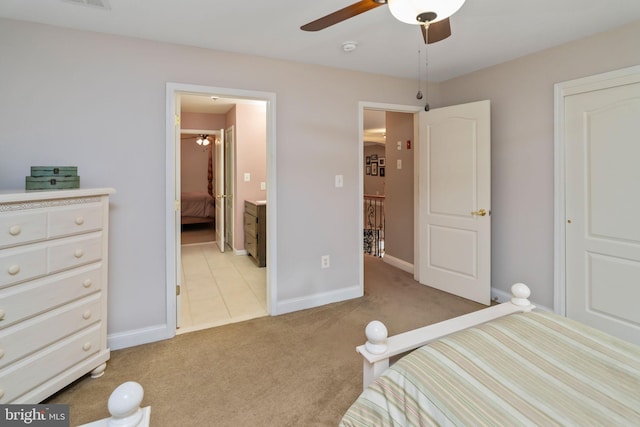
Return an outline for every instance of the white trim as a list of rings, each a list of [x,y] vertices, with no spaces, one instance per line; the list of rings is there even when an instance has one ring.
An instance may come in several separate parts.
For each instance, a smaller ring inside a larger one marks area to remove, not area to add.
[[[176,322],[175,315],[176,311],[175,290],[173,279],[177,273],[175,264],[176,254],[175,242],[177,237],[174,225],[174,200],[176,192],[175,147],[174,133],[175,101],[177,93],[186,93],[216,95],[228,98],[237,98],[256,99],[266,101],[266,122],[267,130],[266,134],[267,180],[267,232],[270,237],[267,242],[269,258],[269,264],[267,268],[267,312],[272,315],[279,314],[277,310],[277,236],[276,187],[276,93],[205,86],[179,83],[167,82],[166,87],[166,238],[166,319],[165,332],[163,338],[170,338],[176,335]]]
[[[554,312],[566,317],[566,279],[565,272],[566,268],[565,223],[566,218],[565,203],[565,155],[564,122],[565,98],[568,96],[604,88],[616,86],[628,81],[631,76],[640,74],[640,65],[621,69],[554,84],[554,119],[555,123],[554,132]],[[631,79],[636,81],[640,77],[636,77]]]
[[[311,295],[279,301],[276,309],[279,314],[283,314],[302,310],[317,307],[324,305],[356,298],[362,297],[361,284],[338,290]]]
[[[414,273],[414,268],[413,264],[395,257],[385,254],[383,261],[388,264],[392,266],[402,270],[413,275]]]
[[[108,335],[107,339],[110,350],[116,350],[163,340],[171,338],[175,335],[175,328],[172,335],[166,324],[160,324],[158,325],[150,326],[145,328],[137,329]]]
[[[358,195],[357,206],[362,206],[364,178],[364,159],[363,155],[364,147],[364,121],[363,117],[365,109],[409,113],[413,113],[414,115],[423,110],[423,107],[419,106],[392,104],[361,101],[358,104],[359,127],[358,132],[359,137],[358,142]],[[363,214],[360,212],[358,216],[358,222],[357,237],[359,244],[359,276],[360,296],[364,295],[364,260],[363,237],[364,221]],[[417,171],[414,178],[414,257],[413,272],[416,271],[415,266],[419,265],[419,254],[416,250],[417,245],[415,235],[417,229],[419,219],[417,214],[418,200],[419,195],[416,183],[417,177]],[[418,170],[415,166],[417,159],[418,148],[415,142],[418,139],[416,123],[414,117],[414,171]],[[385,254],[385,258],[389,256]]]

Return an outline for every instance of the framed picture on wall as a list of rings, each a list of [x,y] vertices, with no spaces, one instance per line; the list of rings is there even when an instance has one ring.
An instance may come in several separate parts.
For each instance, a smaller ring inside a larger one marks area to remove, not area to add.
[[[366,175],[371,175],[371,166],[366,166]]]
[[[386,164],[385,157],[381,157],[378,159],[378,163],[380,167],[386,166]]]
[[[376,154],[372,154],[371,156],[371,160],[373,161],[377,161],[378,159],[378,155]]]
[[[379,167],[379,176],[384,177],[385,175],[385,167],[381,167],[383,166]]]
[[[371,165],[371,175],[374,176],[378,176],[378,162],[372,162]]]
[[[371,157],[370,156],[366,156],[366,164],[369,165],[370,165],[371,161]]]

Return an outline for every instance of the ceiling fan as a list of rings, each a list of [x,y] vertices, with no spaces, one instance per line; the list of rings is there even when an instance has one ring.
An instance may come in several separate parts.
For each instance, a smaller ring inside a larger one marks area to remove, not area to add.
[[[451,35],[451,30],[449,17],[461,7],[465,0],[361,0],[344,8],[299,27],[305,31],[318,31],[388,3],[390,11],[395,18],[403,22],[420,26],[425,45],[443,40]]]
[[[195,140],[196,144],[200,146],[205,147],[209,145],[213,140],[213,137],[209,135],[204,134],[190,135],[187,136],[183,134],[181,138],[182,141],[187,140]]]

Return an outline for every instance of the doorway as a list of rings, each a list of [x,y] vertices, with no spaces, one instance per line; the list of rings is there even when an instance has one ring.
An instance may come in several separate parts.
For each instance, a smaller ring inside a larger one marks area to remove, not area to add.
[[[434,109],[427,113],[416,107],[360,103],[360,129],[364,129],[363,118],[365,108],[408,113],[413,113],[414,135],[413,148],[413,235],[407,238],[413,241],[413,263],[410,267],[416,281],[485,304],[489,304],[490,294],[490,102],[481,101],[472,103]],[[363,197],[362,188],[364,159],[360,158],[360,201]],[[449,284],[451,276],[463,277],[457,282]],[[363,149],[361,132],[359,150],[362,156]],[[436,222],[446,216],[451,217],[441,224]],[[403,141],[397,141],[396,145],[402,149]],[[402,169],[400,161],[395,167]],[[451,218],[458,220],[455,225]],[[390,257],[386,253],[385,262]]]
[[[180,128],[181,112],[180,98],[184,95],[197,95],[211,102],[216,98],[236,99],[238,103],[256,101],[263,104],[266,127],[265,148],[266,156],[266,179],[260,184],[263,189],[264,199],[268,201],[273,197],[275,185],[275,119],[274,115],[275,103],[275,94],[269,93],[173,83],[167,83],[167,139],[166,143],[167,169],[167,230],[166,234],[167,248],[167,327],[169,336],[174,336],[179,325],[184,294],[181,285],[185,277],[182,270],[182,260],[183,250],[180,237],[180,202],[181,198],[180,175],[181,168],[180,163],[179,139],[176,135]],[[266,297],[264,302],[266,315],[271,314],[271,309],[274,305],[274,295],[276,295],[275,268],[267,267],[264,272],[266,279]],[[208,271],[220,270],[220,258],[211,262],[211,256],[216,253],[195,244],[184,251],[208,259]],[[277,236],[273,233],[269,233],[268,245],[269,259],[273,264],[277,258],[276,247]],[[238,255],[244,255],[241,245],[235,248],[233,243],[229,246],[234,250],[226,251],[225,256],[248,261],[248,257]],[[275,230],[275,211],[267,216],[267,230]],[[216,326],[216,322],[211,322],[210,326]],[[270,203],[266,208],[270,212]]]
[[[373,192],[376,206],[380,201],[374,196],[380,196],[382,192],[386,199],[388,188],[386,184],[382,186],[382,181],[386,183],[391,169],[397,166],[395,157],[391,163],[384,147],[389,143],[386,139],[386,113],[407,113],[413,115],[421,111],[423,107],[365,102],[359,102],[359,145],[358,149],[359,155],[359,187],[358,204],[362,206],[365,199],[365,180],[369,179],[371,185],[367,185],[368,192]],[[395,267],[413,274],[418,261],[414,254],[414,260],[408,262],[385,251],[383,261]],[[363,232],[367,227],[364,213],[358,217],[361,243],[360,259],[360,270],[361,278],[360,282],[364,287],[364,261],[366,240]],[[417,200],[416,186],[414,185],[414,192],[409,196],[412,200],[414,216],[418,205]],[[366,141],[370,142],[371,147],[380,147],[370,149],[371,153],[366,156],[365,151]],[[380,177],[380,157],[385,153],[382,164],[384,177]],[[414,168],[416,152],[413,152],[411,170]],[[414,121],[412,136],[413,141],[417,128]],[[371,175],[374,161],[376,175]],[[389,236],[386,232],[388,224],[385,220],[385,236]],[[376,160],[372,160],[371,154],[377,154]],[[413,176],[413,183],[417,183],[417,177]],[[402,152],[407,153],[406,148]],[[412,245],[415,249],[415,241]],[[413,235],[409,238],[413,239]]]

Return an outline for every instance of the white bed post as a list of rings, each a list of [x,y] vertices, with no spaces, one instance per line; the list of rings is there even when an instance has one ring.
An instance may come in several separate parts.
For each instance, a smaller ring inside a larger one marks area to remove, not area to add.
[[[368,324],[365,330],[367,341],[364,346],[367,351],[372,354],[384,354],[387,350],[387,345],[388,331],[385,325],[381,321],[374,320]],[[369,362],[367,358],[363,358],[363,384],[368,384],[370,383],[389,367],[389,360],[388,358],[373,362]]]
[[[530,290],[524,283],[516,283],[511,288],[512,297],[510,301],[427,326],[389,337],[386,326],[382,322],[375,320],[369,323],[364,331],[368,341],[363,345],[357,347],[356,351],[363,356],[363,390],[389,367],[389,358],[417,348],[435,340],[467,328],[472,327],[514,313],[530,311],[536,307],[529,302]]]
[[[140,408],[144,393],[142,386],[138,383],[133,381],[128,381],[117,387],[112,393],[108,401],[108,409],[111,417],[85,424],[78,427],[149,427],[150,423],[150,406]]]

